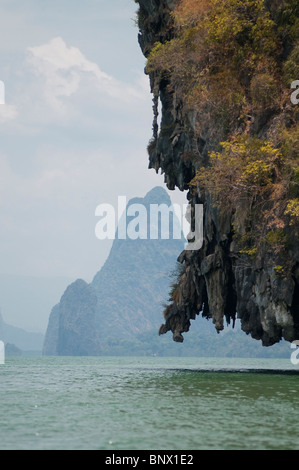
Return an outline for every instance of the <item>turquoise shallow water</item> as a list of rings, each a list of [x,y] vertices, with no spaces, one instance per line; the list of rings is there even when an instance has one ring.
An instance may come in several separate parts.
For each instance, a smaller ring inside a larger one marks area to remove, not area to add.
[[[299,449],[299,406],[299,366],[293,366],[289,360],[264,359],[178,358],[139,357],[57,358],[28,357],[24,358],[7,358],[5,365],[0,365],[0,449],[77,449],[134,450],[267,449]]]

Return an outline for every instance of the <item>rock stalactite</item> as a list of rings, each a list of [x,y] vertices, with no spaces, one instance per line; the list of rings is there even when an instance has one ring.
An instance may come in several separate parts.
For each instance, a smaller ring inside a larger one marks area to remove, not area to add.
[[[196,123],[203,118],[192,106],[192,102],[186,103],[174,86],[169,87],[170,79],[169,74],[153,70],[148,72],[154,101],[154,115],[153,138],[149,144],[149,167],[165,174],[165,181],[169,189],[189,190],[188,198],[191,205],[198,203],[204,204],[204,247],[198,251],[186,251],[180,254],[179,259],[182,267],[172,301],[164,311],[165,321],[160,330],[160,335],[172,330],[174,341],[183,341],[183,333],[188,331],[192,321],[199,315],[212,320],[218,332],[222,330],[225,322],[232,323],[238,317],[241,321],[242,330],[268,347],[278,342],[283,338],[290,342],[299,338],[299,260],[298,229],[296,224],[288,229],[292,242],[283,258],[273,250],[260,250],[258,256],[252,257],[245,253],[240,255],[233,232],[237,223],[239,232],[245,231],[244,222],[241,217],[235,219],[233,209],[224,213],[214,204],[208,191],[201,191],[200,185],[189,186],[199,168],[208,164],[210,152],[218,148],[217,132],[210,125],[202,126],[200,135],[196,129]],[[169,0],[139,0],[139,42],[144,55],[148,57],[157,42],[164,44],[176,35],[172,14],[178,2]],[[289,119],[290,114],[286,106],[285,109],[264,114],[263,118],[248,123],[250,127],[249,134],[261,138],[272,136],[279,124]],[[288,270],[282,276],[273,267],[288,264]],[[159,100],[161,103],[162,115],[159,129],[157,117]],[[188,155],[196,155],[196,159],[188,158]]]

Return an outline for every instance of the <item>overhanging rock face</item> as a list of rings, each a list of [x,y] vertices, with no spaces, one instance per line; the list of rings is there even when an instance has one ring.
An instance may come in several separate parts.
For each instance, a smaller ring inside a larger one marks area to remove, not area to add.
[[[149,146],[149,166],[157,171],[161,169],[165,176],[165,181],[169,189],[177,187],[182,190],[189,189],[188,198],[191,204],[200,203],[204,205],[204,244],[201,250],[182,253],[179,258],[182,268],[177,287],[171,303],[167,307],[164,313],[165,321],[160,330],[160,335],[172,330],[174,341],[183,341],[182,334],[190,329],[190,321],[200,314],[213,320],[216,330],[222,330],[225,322],[234,322],[236,316],[241,320],[241,329],[254,338],[262,341],[264,346],[270,346],[283,338],[290,342],[299,338],[299,259],[298,230],[295,226],[288,228],[290,237],[293,241],[288,250],[286,259],[268,249],[263,250],[254,258],[238,252],[234,238],[234,226],[238,223],[238,229],[241,233],[246,231],[245,221],[235,220],[233,211],[222,213],[211,202],[211,197],[207,192],[201,193],[200,187],[189,187],[189,183],[201,166],[207,163],[210,152],[220,144],[210,126],[204,127],[201,135],[196,134],[196,121],[204,118],[184,102],[174,86],[169,87],[169,76],[154,71],[149,73],[154,106],[153,138]],[[176,33],[174,28],[172,12],[176,5],[176,1],[158,0],[140,0],[139,25],[140,29],[139,42],[144,55],[148,57],[156,42],[164,43],[172,39]],[[251,134],[261,139],[268,139],[276,125],[288,117],[284,109],[251,126]],[[287,273],[280,277],[273,267],[284,264],[288,265]],[[158,125],[158,105],[161,101],[162,117],[160,129]],[[198,155],[196,162],[183,157],[191,153]]]

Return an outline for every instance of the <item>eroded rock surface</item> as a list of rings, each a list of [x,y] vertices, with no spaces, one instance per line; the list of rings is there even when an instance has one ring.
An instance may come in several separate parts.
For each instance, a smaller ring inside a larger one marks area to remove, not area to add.
[[[283,339],[291,341],[299,338],[299,259],[298,234],[295,228],[289,227],[290,235],[294,242],[287,253],[288,274],[279,277],[272,266],[283,265],[286,261],[268,250],[253,259],[237,251],[233,235],[233,223],[238,223],[240,233],[244,229],[242,220],[235,221],[232,213],[221,214],[211,203],[209,194],[201,195],[199,188],[194,188],[187,193],[190,204],[202,203],[204,207],[204,244],[201,250],[181,253],[179,260],[182,265],[182,270],[173,301],[164,311],[165,321],[160,330],[160,335],[172,330],[174,341],[183,341],[182,334],[190,329],[190,320],[201,314],[205,317],[212,319],[218,331],[222,330],[225,322],[234,322],[237,315],[241,320],[242,330],[256,339],[261,339],[264,346],[269,346]],[[195,121],[200,118],[191,107],[184,103],[174,89],[170,89],[167,77],[153,71],[149,73],[154,106],[153,138],[149,145],[149,167],[165,172],[165,181],[169,189],[177,187],[182,190],[190,189],[189,184],[199,167],[207,161],[209,153],[218,143],[214,130],[207,126],[199,137],[195,131]],[[175,1],[159,0],[140,0],[139,24],[140,28],[139,41],[143,53],[147,57],[157,41],[163,43],[173,37],[174,31],[171,13],[176,5]],[[272,135],[278,124],[287,118],[287,114],[274,113],[252,123],[251,133],[262,138]],[[158,124],[158,104],[160,100],[162,107],[162,118],[160,128]],[[191,153],[197,153],[196,163],[183,157]]]

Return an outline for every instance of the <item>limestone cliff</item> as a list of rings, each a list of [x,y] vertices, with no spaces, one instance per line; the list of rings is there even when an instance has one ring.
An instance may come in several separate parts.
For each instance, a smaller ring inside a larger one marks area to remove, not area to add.
[[[165,321],[159,332],[163,334],[171,330],[175,341],[183,341],[182,333],[189,330],[191,322],[199,314],[213,321],[217,330],[222,330],[225,322],[234,322],[236,317],[240,318],[242,330],[256,339],[261,339],[264,346],[270,346],[284,338],[288,341],[299,339],[299,254],[297,221],[284,225],[282,237],[286,234],[289,242],[279,251],[264,227],[261,214],[251,224],[251,231],[265,233],[269,244],[261,243],[253,250],[240,250],[235,236],[236,230],[244,238],[248,233],[247,224],[250,217],[242,217],[243,213],[248,215],[252,209],[244,200],[244,208],[228,207],[225,212],[215,205],[210,191],[201,187],[200,183],[190,184],[201,170],[210,164],[210,153],[219,149],[219,142],[237,135],[243,135],[271,141],[272,145],[283,146],[277,136],[279,128],[292,129],[298,122],[298,112],[290,103],[288,94],[290,85],[279,83],[280,94],[287,95],[283,102],[272,106],[263,97],[258,79],[267,74],[263,69],[259,76],[243,73],[244,88],[248,91],[247,112],[240,112],[237,104],[233,104],[228,113],[224,103],[222,114],[222,126],[213,118],[212,99],[199,103],[195,93],[200,87],[192,87],[191,98],[187,100],[182,90],[186,76],[191,84],[195,67],[199,76],[205,76],[205,68],[200,69],[190,54],[196,52],[195,38],[199,42],[191,5],[204,5],[210,2],[182,2],[189,5],[191,13],[191,26],[182,40],[171,45],[171,41],[184,33],[184,23],[177,27],[173,14],[178,2],[173,0],[139,0],[139,43],[147,59],[157,46],[165,45],[169,48],[159,61],[163,65],[148,67],[154,106],[153,138],[148,146],[149,156],[149,167],[165,173],[165,181],[169,189],[189,190],[188,197],[191,205],[201,202],[204,206],[204,244],[201,250],[180,253],[179,260],[182,266],[175,295],[164,313]],[[283,62],[291,67],[292,63],[287,61],[296,49],[287,32],[298,24],[298,7],[295,2],[255,2],[260,4],[259,24],[265,19],[265,28],[272,24],[276,25],[280,41],[277,71]],[[222,64],[216,48],[208,56],[210,71],[213,67],[213,60],[217,60],[218,73]],[[168,56],[171,52],[185,66],[184,70],[167,63]],[[247,29],[253,25],[246,25],[237,39],[245,50]],[[257,47],[254,42],[259,34],[255,28],[255,37],[251,36],[250,40],[254,47],[266,48],[265,36]],[[208,80],[199,82],[201,88],[197,96],[203,96],[202,89],[212,87]],[[224,86],[226,75],[218,85],[219,95],[226,93]],[[188,60],[184,56],[183,44],[191,50]],[[159,125],[158,106],[160,101],[162,111],[161,124]],[[264,63],[269,64],[273,62],[270,51]],[[269,43],[275,41],[267,29],[267,39]],[[227,95],[234,85],[233,79],[227,87]],[[227,2],[227,4],[239,4],[237,8],[242,9],[241,2]],[[256,213],[259,204],[258,197],[254,202]],[[227,47],[227,56],[234,53]],[[253,8],[253,2],[247,2],[249,8]],[[297,144],[293,138],[292,148]],[[262,200],[264,207],[268,201]],[[283,21],[289,21],[286,27]]]
[[[92,288],[83,280],[79,279],[68,287],[62,297],[59,304],[53,308],[50,317],[44,344],[43,351],[43,355],[76,356],[84,356],[97,355],[99,348],[99,344],[98,337],[95,326],[95,319],[97,302],[97,298]]]
[[[124,239],[118,238],[118,230],[107,260],[89,285],[81,279],[68,286],[59,303],[51,310],[43,351],[44,355],[90,356],[92,355],[134,353],[138,350],[138,344],[146,341],[139,339],[140,335],[149,335],[148,345],[157,334],[160,322],[160,311],[163,304],[167,301],[171,282],[171,274],[175,266],[177,254],[184,246],[184,239],[175,239],[172,235],[172,223],[170,227],[170,239],[128,238]],[[155,187],[142,198],[134,198],[129,201],[126,208],[126,219],[127,229],[134,220],[136,204],[141,204],[149,218],[151,204],[171,206],[171,201],[166,191],[161,187]],[[147,220],[147,230],[151,226]],[[161,225],[158,220],[158,227],[161,231]],[[132,213],[128,212],[131,207]]]

